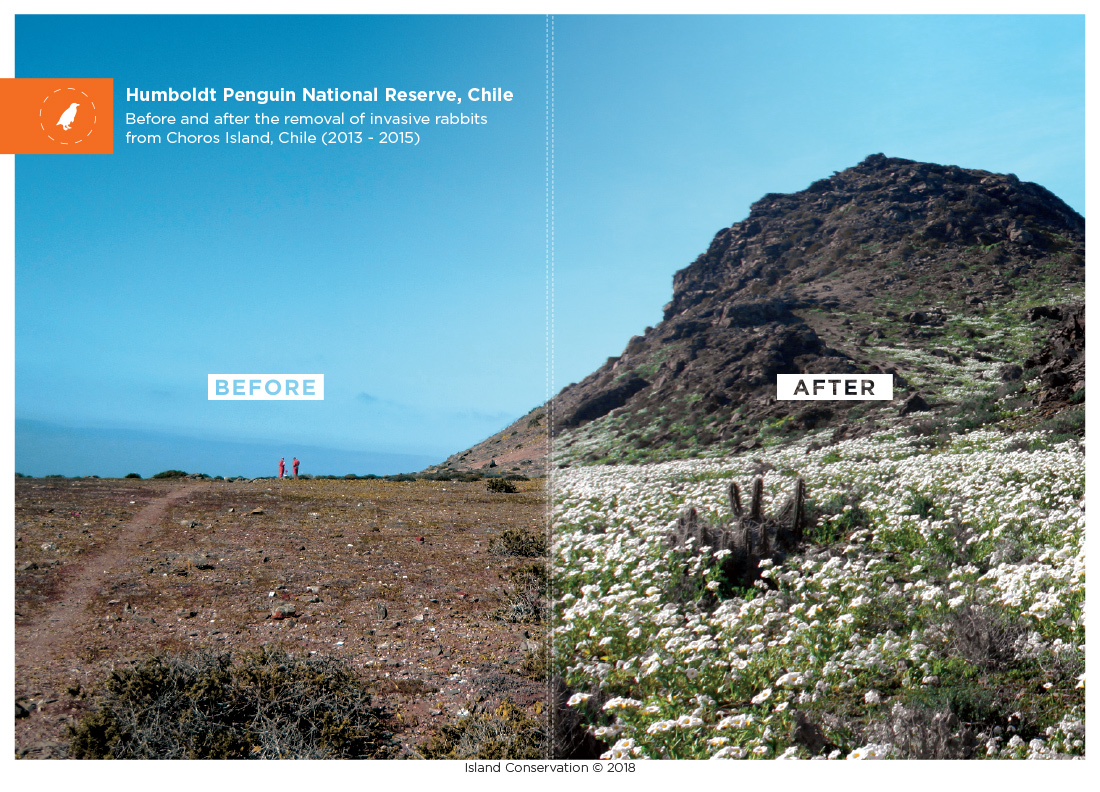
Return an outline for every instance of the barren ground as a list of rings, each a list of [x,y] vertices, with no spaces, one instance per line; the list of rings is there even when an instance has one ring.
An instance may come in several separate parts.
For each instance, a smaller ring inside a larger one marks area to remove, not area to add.
[[[67,755],[67,726],[79,718],[111,668],[158,653],[206,649],[232,652],[271,644],[291,652],[336,656],[361,671],[377,700],[394,714],[389,723],[404,756],[462,708],[489,707],[506,697],[535,713],[542,710],[546,683],[521,674],[519,666],[541,636],[541,624],[512,623],[500,618],[512,592],[508,572],[535,559],[490,554],[489,545],[506,528],[545,532],[545,499],[542,481],[520,482],[517,494],[489,493],[484,482],[263,480],[235,482],[174,480],[18,479],[16,485],[15,546],[15,697],[28,715],[16,719],[15,753],[26,758],[60,758]],[[274,605],[293,604],[297,617],[272,619]]]

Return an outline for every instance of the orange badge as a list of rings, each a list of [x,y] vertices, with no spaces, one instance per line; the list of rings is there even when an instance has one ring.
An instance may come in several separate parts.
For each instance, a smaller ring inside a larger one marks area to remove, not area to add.
[[[0,105],[4,122],[0,126],[0,154],[113,154],[113,78],[2,78],[0,82]]]

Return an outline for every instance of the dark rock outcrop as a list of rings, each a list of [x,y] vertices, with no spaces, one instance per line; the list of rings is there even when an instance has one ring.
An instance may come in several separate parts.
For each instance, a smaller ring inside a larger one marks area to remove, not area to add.
[[[748,218],[718,232],[705,252],[673,277],[673,295],[660,324],[633,338],[624,351],[581,382],[569,385],[555,398],[554,435],[598,419],[611,419],[621,441],[642,447],[704,445],[754,435],[761,425],[800,413],[797,403],[774,401],[776,373],[833,373],[891,371],[904,404],[906,376],[872,349],[892,322],[908,344],[926,344],[952,364],[961,358],[929,341],[942,335],[947,311],[980,313],[1015,293],[1027,280],[1041,274],[1047,283],[1074,284],[1084,280],[1084,219],[1046,189],[1011,176],[877,155],[793,194],[768,194],[752,205]],[[846,423],[852,402],[841,402],[825,422]],[[1050,371],[1051,388],[1066,375],[1059,372]],[[1059,347],[1050,360],[1073,353]],[[809,424],[792,420],[791,429]]]
[[[1037,371],[1042,385],[1035,399],[1036,404],[1050,407],[1062,404],[1083,402],[1085,383],[1085,306],[1081,304],[1042,307],[1029,310],[1027,318],[1033,321],[1052,320],[1058,323],[1049,333],[1045,344],[1025,362],[1024,368]]]

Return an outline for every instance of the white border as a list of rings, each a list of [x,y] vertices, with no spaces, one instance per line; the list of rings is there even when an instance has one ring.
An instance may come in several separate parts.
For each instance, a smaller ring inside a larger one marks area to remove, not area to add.
[[[564,776],[465,775],[459,762],[370,763],[226,763],[196,762],[171,767],[156,763],[15,762],[7,751],[15,785],[30,783],[52,789],[64,784],[73,790],[103,787],[130,789],[154,785],[159,790],[192,790],[205,782],[221,789],[238,784],[312,788],[337,782],[350,792],[397,783],[445,783],[454,788],[496,788],[555,789],[595,779]],[[674,786],[712,784],[786,789],[809,784],[815,789],[951,790],[1067,785],[1068,790],[1084,789],[1088,762],[1030,763],[993,762],[943,763],[920,762],[840,763],[706,763],[682,762],[650,762],[632,775],[602,776],[591,788],[667,789]],[[817,13],[1014,14],[1019,13],[1086,14],[1085,2],[975,2],[902,2],[884,9],[882,2],[841,2],[818,4],[778,0],[770,4],[705,0],[630,3],[604,0],[540,3],[475,0],[391,0],[363,3],[317,0],[311,3],[228,0],[169,0],[156,6],[159,13],[579,13]],[[0,154],[0,304],[5,308],[0,350],[7,379],[0,395],[8,419],[0,428],[7,452],[0,461],[0,476],[10,483],[14,474],[14,156]],[[90,4],[58,0],[16,1],[0,15],[0,77],[14,76],[14,13],[90,13]],[[10,605],[2,611],[6,639],[2,661],[6,680],[13,680],[13,617]],[[150,13],[149,5],[123,0],[106,1],[94,4],[94,13]],[[1091,129],[1095,103],[1090,99],[1096,82],[1095,56],[1087,62],[1087,128]],[[6,601],[13,595],[12,531],[5,531]],[[1086,159],[1086,201],[1094,206],[1098,197],[1093,159]],[[4,487],[0,511],[8,527],[14,513],[13,487]],[[1099,52],[1100,41],[1086,20],[1086,52]],[[3,720],[4,745],[13,747],[13,721]],[[1086,299],[1092,301],[1096,277],[1087,280]],[[1087,463],[1088,482],[1094,481],[1091,459]]]

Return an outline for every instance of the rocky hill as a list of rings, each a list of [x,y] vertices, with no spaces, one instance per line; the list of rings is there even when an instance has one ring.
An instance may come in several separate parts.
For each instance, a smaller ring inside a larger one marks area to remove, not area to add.
[[[485,473],[501,475],[518,474],[531,478],[545,476],[548,445],[549,411],[545,404],[537,407],[499,432],[470,448],[454,454],[441,463],[428,468],[423,472],[431,474],[447,471],[481,471]]]
[[[673,293],[662,322],[629,340],[624,351],[580,382],[567,385],[553,401],[551,430],[557,464],[636,461],[736,452],[774,443],[795,434],[834,426],[832,438],[851,437],[895,421],[950,421],[955,428],[1020,419],[1021,406],[1039,402],[1032,424],[1084,399],[1084,219],[1047,189],[1008,175],[876,155],[794,194],[768,194],[752,205],[749,217],[717,232],[705,253],[673,276]],[[775,402],[775,374],[843,372],[895,373],[895,402]],[[515,426],[496,439],[502,450]],[[523,453],[534,453],[543,444],[529,444]]]

